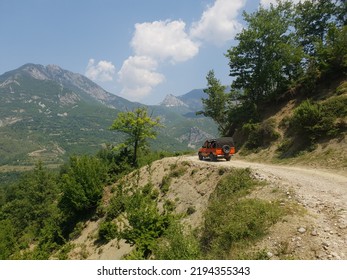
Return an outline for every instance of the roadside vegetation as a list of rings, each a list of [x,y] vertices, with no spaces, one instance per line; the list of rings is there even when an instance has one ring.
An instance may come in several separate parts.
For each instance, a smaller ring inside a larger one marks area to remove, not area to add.
[[[234,78],[229,92],[225,92],[225,88],[215,76],[213,69],[206,75],[208,98],[203,99],[204,109],[200,114],[213,118],[218,125],[222,136],[233,136],[240,150],[247,154],[261,151],[275,144],[279,146],[277,157],[282,158],[294,157],[305,151],[313,151],[318,143],[323,143],[336,138],[343,138],[347,130],[346,100],[347,48],[346,5],[345,1],[327,1],[307,1],[296,4],[282,0],[266,9],[262,7],[252,14],[244,13],[244,19],[247,25],[236,37],[238,44],[230,48],[225,55],[229,61],[230,75]],[[290,112],[283,117],[278,113],[291,101],[295,103]]]

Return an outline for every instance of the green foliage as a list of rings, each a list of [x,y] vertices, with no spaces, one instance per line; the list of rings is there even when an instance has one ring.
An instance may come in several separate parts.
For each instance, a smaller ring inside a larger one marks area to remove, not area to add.
[[[131,165],[132,157],[133,159],[132,153],[128,149],[124,149],[118,150],[112,145],[107,145],[103,148],[97,153],[96,157],[101,159],[101,160],[107,167],[107,175],[108,173],[107,182],[111,183],[115,181],[117,177],[119,177],[130,172],[134,169]]]
[[[111,199],[108,207],[107,208],[107,213],[106,220],[109,221],[110,221],[116,218],[122,213],[125,211],[125,202],[124,202],[126,198],[122,195],[121,190],[120,188],[114,195]]]
[[[126,134],[128,138],[120,147],[124,149],[125,147],[127,150],[131,147],[133,156],[132,165],[137,167],[138,163],[138,153],[140,149],[145,149],[148,144],[146,139],[155,139],[157,134],[155,128],[160,126],[160,122],[159,118],[153,118],[149,116],[146,108],[142,107],[129,112],[120,112],[117,117],[114,121],[110,129],[115,130],[122,132]]]
[[[60,224],[60,213],[57,204],[60,190],[57,183],[56,174],[44,168],[42,163],[38,163],[33,171],[25,173],[19,180],[6,188],[5,199],[5,204],[1,207],[0,216],[1,232],[7,236],[0,235],[0,247],[4,246],[3,250],[4,254],[2,257],[7,259],[12,258],[18,259],[23,258],[42,258],[52,252],[47,250],[54,248],[64,241],[61,235]],[[31,244],[38,244],[31,253],[27,250]],[[11,244],[11,249],[6,248]],[[5,242],[4,238],[8,239]]]
[[[344,6],[341,1],[319,0],[321,1],[307,1],[299,2],[294,8],[294,12],[293,16],[296,33],[305,53],[313,58],[317,53],[317,48],[319,48],[319,44],[323,43],[325,37],[330,27],[335,26],[341,26],[343,23],[340,15],[344,12],[340,9]]]
[[[16,248],[16,237],[15,239],[16,233],[15,229],[13,226],[10,220],[0,220],[0,259],[3,260],[9,259],[11,255],[15,252]]]
[[[155,259],[160,260],[197,260],[202,258],[201,255],[199,243],[198,238],[194,235],[190,229],[185,229],[182,225],[177,222],[173,222],[169,227],[163,236],[164,237],[159,238],[157,246],[154,251],[154,255]]]
[[[99,233],[98,231],[99,240],[101,240],[103,242],[108,242],[116,238],[118,233],[117,226],[115,223],[111,222],[106,222],[106,221],[102,223],[101,223],[99,227]]]
[[[162,179],[162,181],[160,185],[160,189],[165,195],[169,190],[171,182],[171,177],[167,175],[165,175]]]
[[[241,246],[245,246],[265,235],[269,226],[275,223],[279,218],[283,214],[279,205],[257,199],[247,199],[243,197],[254,187],[256,183],[250,176],[249,170],[235,170],[232,174],[228,174],[221,179],[210,198],[207,210],[205,214],[205,221],[202,233],[201,243],[203,254],[212,259],[222,259],[229,258],[232,247],[236,245]]]
[[[238,45],[230,49],[226,55],[229,60],[230,71],[230,75],[235,77],[232,86],[233,89],[243,90],[244,94],[243,97],[252,103],[257,103],[274,95],[284,90],[297,78],[301,71],[300,67],[300,63],[303,57],[302,51],[295,40],[293,34],[289,32],[291,24],[292,7],[290,2],[284,2],[266,9],[262,7],[252,14],[244,13],[244,19],[249,25],[238,34],[235,39],[239,41]]]
[[[66,170],[62,173],[60,181],[63,193],[60,205],[64,211],[68,213],[81,214],[95,210],[99,203],[102,196],[104,183],[107,177],[106,173],[107,173],[106,165],[98,158],[89,156],[74,156],[70,158],[69,164],[65,168]]]
[[[156,245],[156,239],[163,234],[170,223],[170,219],[168,215],[159,212],[156,202],[149,197],[143,195],[140,191],[136,191],[126,202],[126,207],[127,219],[129,224],[122,233],[121,236],[129,243],[136,246],[136,248],[142,252],[144,257],[148,257]]]
[[[227,112],[230,105],[230,95],[225,93],[226,87],[221,85],[220,81],[216,78],[213,70],[210,70],[206,76],[208,87],[204,91],[208,96],[208,98],[202,98],[203,107],[203,111],[197,113],[202,114],[207,117],[211,117],[218,125],[218,128],[221,134],[224,135],[228,132],[228,116]]]
[[[309,143],[314,143],[319,139],[328,135],[335,134],[336,132],[334,124],[334,119],[333,115],[329,112],[325,111],[323,106],[318,103],[311,103],[308,99],[299,105],[295,110],[292,117],[291,121],[291,125],[293,129],[297,131],[297,134],[305,140],[309,141]]]
[[[229,61],[230,71],[230,76],[234,77],[230,94],[222,93],[224,89],[211,71],[208,75],[209,86],[206,90],[210,97],[204,101],[204,112],[216,121],[223,134],[231,135],[243,129],[248,135],[248,147],[252,149],[268,145],[263,142],[264,137],[267,142],[275,140],[278,136],[269,126],[262,128],[261,122],[263,111],[267,106],[271,106],[283,97],[300,93],[308,95],[316,94],[316,84],[324,79],[342,77],[346,73],[347,59],[347,35],[345,11],[346,7],[344,1],[303,1],[295,5],[289,1],[279,1],[268,8],[261,7],[252,14],[244,13],[244,19],[247,25],[235,38],[239,43],[229,49],[226,55]],[[324,123],[330,124],[326,113]],[[316,127],[314,132],[325,129]],[[218,100],[224,100],[223,105]]]
[[[268,147],[271,143],[279,138],[279,134],[276,130],[276,123],[274,119],[269,119],[265,121],[264,122],[255,124],[253,123],[248,123],[243,126],[243,130],[246,135],[248,135],[246,145],[245,143],[246,148],[253,150],[262,147]]]
[[[325,44],[321,43],[317,51],[318,57],[318,62],[321,69],[323,73],[330,75],[340,75],[346,74],[347,70],[347,26],[342,26],[344,27],[340,28],[333,26],[329,28],[326,36],[326,40]]]

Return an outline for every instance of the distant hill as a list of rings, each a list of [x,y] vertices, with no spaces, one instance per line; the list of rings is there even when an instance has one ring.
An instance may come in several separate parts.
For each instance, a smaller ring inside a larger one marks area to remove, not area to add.
[[[39,159],[53,163],[59,163],[70,155],[82,153],[93,153],[100,149],[104,143],[117,143],[122,141],[122,135],[108,129],[120,111],[129,110],[144,105],[129,101],[106,91],[85,76],[65,70],[55,65],[48,65],[26,64],[19,68],[5,73],[0,76],[0,164],[31,164]],[[192,110],[176,111],[164,106],[148,106],[155,116],[160,116],[165,127],[160,132],[157,139],[153,145],[154,149],[162,149],[174,151],[181,151],[193,147],[202,141],[205,136],[217,134],[217,130],[212,120],[205,118],[198,118],[186,116]]]
[[[203,109],[202,98],[207,98],[207,94],[205,93],[204,93],[203,89],[195,89],[185,94],[179,96],[175,96],[171,94],[168,94],[165,98],[159,105],[167,107],[186,108],[184,109],[188,112],[194,112],[194,113]]]

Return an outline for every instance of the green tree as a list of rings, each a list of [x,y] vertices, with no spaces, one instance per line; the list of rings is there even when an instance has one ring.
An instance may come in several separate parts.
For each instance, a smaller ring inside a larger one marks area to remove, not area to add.
[[[0,220],[0,260],[2,260],[9,259],[12,254],[16,249],[16,245],[15,230],[10,220]]]
[[[133,166],[138,166],[138,153],[141,148],[146,148],[147,144],[148,146],[147,139],[155,139],[157,134],[155,128],[160,126],[160,118],[152,118],[152,116],[148,115],[147,108],[143,107],[140,107],[132,111],[118,113],[117,117],[114,121],[110,129],[119,131],[124,133],[128,136],[125,142],[121,144],[120,148],[128,150],[128,146],[133,154],[132,163]]]
[[[228,131],[229,127],[228,116],[228,112],[230,105],[230,94],[225,93],[226,86],[222,85],[220,81],[216,78],[213,70],[210,70],[206,76],[207,84],[207,88],[203,90],[208,96],[208,98],[202,98],[203,107],[203,111],[197,112],[197,114],[202,114],[207,117],[211,117],[218,125],[218,129],[222,135],[226,135]]]
[[[157,244],[157,239],[163,234],[170,224],[172,217],[168,212],[160,213],[157,206],[157,201],[152,199],[150,193],[143,193],[143,190],[137,189],[132,195],[125,200],[125,205],[127,221],[121,234],[121,237],[125,239],[128,244],[136,245],[137,257],[146,258],[150,255]]]
[[[316,0],[312,1],[306,1],[300,2],[295,6],[294,23],[296,34],[306,54],[313,56],[316,54],[318,45],[324,42],[328,31],[329,27],[343,24],[343,19],[340,14],[343,12],[342,9],[341,1],[321,0]]]
[[[52,204],[57,199],[59,190],[56,183],[55,174],[44,168],[40,161],[35,167],[34,170],[25,175],[20,178],[19,182],[11,186],[11,187],[8,191],[6,204],[3,206],[2,211],[4,217],[10,219],[18,232],[18,233],[22,233],[29,225],[33,231],[32,235],[36,235],[42,228],[45,220],[52,214],[53,209]]]
[[[295,37],[290,30],[292,23],[292,13],[293,11],[291,2],[280,2],[275,6],[271,5],[269,9],[262,8],[251,14],[244,13],[244,18],[248,25],[235,38],[239,41],[238,45],[228,50],[226,56],[229,60],[230,72],[230,76],[236,77],[232,84],[233,89],[243,90],[245,99],[249,102],[257,104],[262,101],[273,97],[274,94],[281,93],[289,87],[291,83],[297,79],[301,72],[301,63],[303,56],[302,50],[298,44]]]
[[[60,206],[64,211],[73,215],[78,215],[82,213],[87,213],[95,209],[98,205],[102,196],[104,184],[107,178],[107,169],[105,164],[98,158],[90,156],[73,156],[63,172],[60,179],[63,193],[60,203]]]
[[[36,258],[36,256],[25,253],[31,244],[35,244],[35,251],[39,251],[42,244],[48,248],[52,248],[52,244],[62,243],[63,242],[60,236],[59,222],[60,212],[57,206],[60,191],[57,182],[55,173],[44,168],[40,161],[32,171],[25,174],[16,182],[9,186],[6,191],[6,199],[5,204],[1,207],[0,216],[0,251],[4,251],[2,257],[19,259],[24,257],[28,254],[27,258]],[[54,222],[56,226],[49,231],[51,222]],[[48,250],[45,255],[48,256],[52,251]]]
[[[343,1],[319,0],[307,1],[298,3],[295,7],[293,17],[295,35],[305,55],[304,59],[301,61],[303,72],[302,78],[298,81],[301,85],[306,93],[314,93],[317,80],[327,74],[342,74],[345,69],[347,64],[346,45],[346,30],[345,26],[346,20],[346,10],[347,4]]]

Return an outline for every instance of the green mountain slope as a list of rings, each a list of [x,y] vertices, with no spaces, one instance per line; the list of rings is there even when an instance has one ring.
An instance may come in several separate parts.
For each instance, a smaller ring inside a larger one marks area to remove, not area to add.
[[[123,140],[123,135],[108,129],[120,111],[129,110],[144,105],[132,102],[107,92],[96,84],[80,74],[73,73],[54,65],[45,66],[32,64],[28,64],[0,76],[0,164],[31,164],[39,159],[49,163],[59,163],[72,154],[89,153],[94,153],[106,143],[118,143]],[[204,118],[188,117],[184,116],[187,112],[161,106],[153,106],[148,109],[153,112],[153,116],[160,116],[165,127],[159,131],[158,140],[153,144],[153,148],[160,150],[183,151],[201,142],[203,137],[216,134],[217,130],[211,120]]]

